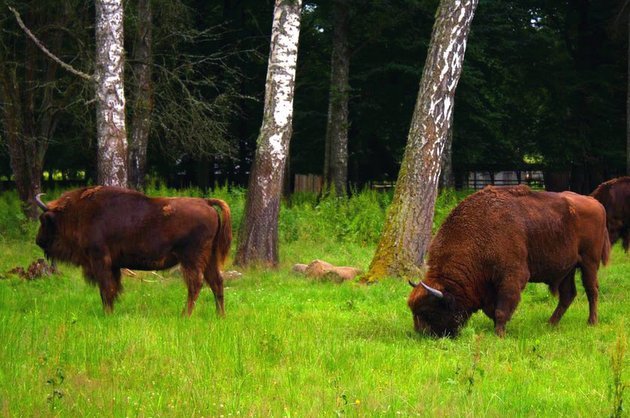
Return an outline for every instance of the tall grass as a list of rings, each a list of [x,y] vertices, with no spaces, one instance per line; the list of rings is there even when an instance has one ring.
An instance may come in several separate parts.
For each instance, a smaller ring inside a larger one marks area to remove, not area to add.
[[[216,318],[210,290],[204,289],[192,318],[179,316],[186,297],[186,289],[176,272],[144,273],[123,279],[126,288],[111,317],[103,314],[98,290],[84,283],[79,269],[62,264],[59,276],[27,282],[11,275],[0,281],[0,416],[411,416],[469,416],[473,417],[540,416],[623,416],[627,403],[628,356],[624,356],[627,331],[630,258],[615,246],[610,265],[600,273],[600,325],[587,327],[588,303],[580,285],[576,300],[556,329],[545,324],[557,302],[542,285],[529,285],[503,339],[495,338],[491,321],[482,314],[475,314],[458,339],[432,339],[414,333],[406,302],[409,286],[392,278],[370,286],[313,282],[290,272],[290,264],[315,258],[367,268],[375,246],[390,196],[364,191],[346,199],[306,195],[293,197],[282,206],[280,226],[282,264],[277,271],[245,270],[242,278],[226,283],[226,319]],[[0,239],[0,274],[42,255],[33,243],[34,225]],[[238,226],[244,200],[244,191],[221,188],[211,193],[230,202]],[[438,225],[461,196],[453,193],[441,196],[435,212]],[[174,195],[172,190],[155,190],[151,194]],[[198,190],[184,193],[202,195]]]
[[[0,240],[5,240],[12,237],[17,237],[25,233],[29,228],[29,224],[21,208],[20,202],[15,192],[4,192],[0,194]]]

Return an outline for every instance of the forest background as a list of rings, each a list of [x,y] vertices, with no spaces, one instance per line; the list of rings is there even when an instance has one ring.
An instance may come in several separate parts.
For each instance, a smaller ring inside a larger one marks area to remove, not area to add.
[[[455,102],[452,155],[455,184],[460,186],[469,170],[543,169],[549,186],[588,193],[603,180],[626,172],[626,119],[628,36],[628,12],[626,2],[618,0],[587,1],[481,0],[472,25],[464,67]],[[154,100],[147,156],[149,178],[176,187],[208,187],[216,183],[246,186],[261,122],[273,2],[248,0],[218,2],[154,0],[152,28]],[[359,188],[372,182],[395,181],[404,149],[411,116],[438,2],[434,0],[357,1],[348,3],[349,74],[348,179],[350,186]],[[53,77],[41,63],[48,60],[24,34],[9,9],[0,6],[0,41],[5,83],[9,75],[19,82],[18,96],[33,98],[22,114],[23,130],[48,136],[43,168],[49,183],[53,179],[74,183],[96,182],[95,119],[93,93],[87,84],[75,75],[56,67]],[[326,127],[329,100],[333,1],[308,1],[303,6],[291,145],[286,178],[288,191],[294,173],[321,174],[324,166]],[[86,70],[94,67],[93,3],[74,0],[54,1],[13,1],[31,30],[65,61]],[[133,103],[134,63],[133,48],[137,38],[138,12],[135,2],[125,2],[125,47],[128,52],[125,82]],[[13,187],[6,135],[0,137],[0,187]],[[128,117],[133,118],[134,106],[127,105]]]

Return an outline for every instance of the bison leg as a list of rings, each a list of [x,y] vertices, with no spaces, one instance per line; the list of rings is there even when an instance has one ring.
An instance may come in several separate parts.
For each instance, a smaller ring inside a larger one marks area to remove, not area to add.
[[[204,277],[207,283],[210,287],[212,289],[215,300],[216,311],[219,316],[223,317],[225,316],[224,301],[224,293],[223,278],[218,268],[215,263],[210,263],[210,266],[206,269]]]
[[[504,337],[506,324],[511,318],[519,302],[520,302],[521,292],[528,279],[528,275],[505,277],[503,281],[497,290],[496,301],[496,306],[494,315],[495,333],[500,337]]]
[[[203,284],[202,273],[196,269],[190,269],[182,266],[183,275],[187,285],[188,291],[188,295],[187,304],[182,312],[182,315],[190,316],[193,311],[201,289]]]
[[[588,323],[592,325],[596,324],[598,321],[597,307],[598,301],[598,281],[597,276],[598,262],[596,263],[584,263],[581,268],[582,274],[582,281],[589,303],[589,314]]]
[[[573,301],[577,293],[575,283],[575,268],[573,268],[561,282],[558,289],[559,297],[559,301],[555,310],[549,320],[549,324],[555,325],[559,322],[566,311]]]
[[[110,275],[104,275],[99,278],[99,285],[100,293],[104,309],[107,314],[111,314],[113,310],[114,303],[118,296],[119,292],[121,289],[120,270],[117,270]]]
[[[627,228],[623,230],[622,236],[623,240],[622,241],[622,245],[625,252],[628,252],[630,245],[630,229]],[[611,243],[612,245],[612,240]]]
[[[117,298],[121,285],[120,269],[112,268],[110,256],[104,253],[99,249],[94,249],[89,252],[91,260],[91,268],[89,271],[88,276],[96,280],[99,285],[100,293],[105,313],[109,314],[113,312],[114,303]]]

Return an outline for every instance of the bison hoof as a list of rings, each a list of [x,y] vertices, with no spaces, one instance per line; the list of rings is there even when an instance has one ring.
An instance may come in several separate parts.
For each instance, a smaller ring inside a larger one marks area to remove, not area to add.
[[[499,338],[504,338],[506,334],[506,331],[504,327],[498,327],[494,329],[496,334]]]

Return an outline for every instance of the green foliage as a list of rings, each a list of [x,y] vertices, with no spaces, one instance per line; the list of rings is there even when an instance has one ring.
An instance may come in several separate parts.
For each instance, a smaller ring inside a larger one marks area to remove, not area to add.
[[[580,2],[525,0],[483,0],[479,4],[468,41],[464,68],[455,99],[453,159],[456,173],[476,165],[509,168],[522,164],[526,156],[537,155],[536,163],[552,170],[574,170],[572,179],[618,175],[625,162],[626,30],[619,0]],[[148,151],[148,171],[163,177],[188,182],[197,177],[199,160],[213,159],[223,178],[245,186],[261,122],[273,2],[251,0],[216,2],[193,0],[159,0],[154,3],[153,58],[154,97],[153,132]],[[434,0],[349,1],[351,66],[350,77],[349,176],[353,183],[395,179],[399,169],[438,2]],[[300,57],[297,70],[290,165],[291,173],[316,173],[322,171],[329,96],[332,22],[330,1],[305,1],[300,34]],[[80,171],[90,178],[95,174],[94,110],[89,104],[93,92],[68,72],[57,71],[54,90],[55,122],[44,168],[72,179]],[[51,40],[63,33],[63,41],[54,50],[62,57],[71,57],[74,66],[88,72],[93,65],[93,3],[64,0],[61,14],[47,1],[22,0],[13,2],[39,38]],[[0,35],[4,59],[11,69],[15,66],[23,86],[26,67],[32,69],[35,83],[31,91],[39,98],[49,83],[41,82],[51,61],[42,54],[23,54],[30,42],[18,27],[12,14],[5,7],[0,14],[5,29]],[[126,45],[132,46],[137,33],[135,2],[126,3]],[[11,176],[4,135],[0,135],[0,176]],[[129,103],[133,102],[134,78],[129,58],[126,78]],[[50,107],[36,105],[33,120],[46,120],[41,111]]]
[[[609,176],[617,175],[624,166],[625,146],[625,109],[627,52],[624,37],[626,32],[619,2],[608,0],[595,2],[569,3],[563,1],[509,0],[505,1],[480,1],[471,30],[461,82],[458,88],[454,120],[454,162],[456,166],[469,165],[513,167],[523,164],[525,155],[538,155],[540,164],[551,170],[594,170],[596,178],[603,173]],[[596,184],[585,187],[573,183],[572,190],[590,192]],[[613,22],[625,29],[612,30]]]
[[[627,367],[625,358],[627,347],[626,333],[623,332],[618,335],[617,340],[613,348],[611,356],[611,365],[613,380],[611,387],[612,409],[610,416],[614,418],[619,418],[623,416],[624,408],[623,404],[624,396],[624,392],[628,384],[624,380],[624,366]]]
[[[361,245],[372,245],[377,242],[384,223],[385,211],[391,200],[391,196],[386,193],[382,193],[370,190],[352,194],[349,198],[337,197],[332,193],[317,199],[316,195],[304,193],[298,194],[291,198],[288,205],[282,209],[280,220],[281,241],[288,243],[298,241],[324,241],[332,239],[341,243],[351,242]]]
[[[0,195],[0,242],[8,238],[17,238],[21,236],[30,229],[30,225],[21,208],[21,204],[18,198],[17,193],[13,192],[2,192]]]

